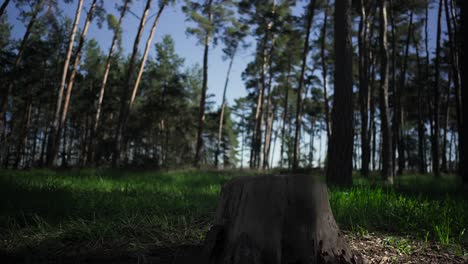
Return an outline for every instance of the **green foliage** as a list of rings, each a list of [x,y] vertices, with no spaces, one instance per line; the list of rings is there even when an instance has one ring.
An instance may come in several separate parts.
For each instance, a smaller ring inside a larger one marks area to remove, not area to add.
[[[200,45],[205,45],[205,36],[210,36],[211,40],[216,44],[223,25],[232,18],[234,12],[230,9],[232,4],[232,0],[206,0],[200,3],[202,1],[195,1],[185,0],[185,5],[181,8],[187,17],[187,20],[192,22],[196,25],[193,27],[188,27],[186,31],[188,35],[192,35],[197,38]]]
[[[330,201],[335,217],[340,225],[346,229],[362,229],[373,231],[396,233],[415,236],[422,239],[426,236],[442,244],[459,243],[461,235],[468,224],[467,214],[468,210],[468,202],[461,192],[456,189],[456,183],[452,180],[446,180],[442,184],[420,177],[406,176],[398,179],[397,186],[393,189],[382,185],[370,186],[367,180],[357,179],[358,185],[348,189],[332,189]]]

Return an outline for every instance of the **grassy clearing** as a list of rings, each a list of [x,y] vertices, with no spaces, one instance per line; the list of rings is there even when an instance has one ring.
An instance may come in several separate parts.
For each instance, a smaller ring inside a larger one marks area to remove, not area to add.
[[[153,172],[127,172],[103,170],[57,171],[35,170],[31,171],[0,171],[0,250],[17,251],[32,249],[67,254],[76,250],[101,250],[105,249],[134,250],[161,245],[200,243],[212,219],[221,185],[237,173],[233,172],[197,171]],[[344,189],[331,189],[330,200],[336,218],[341,228],[365,235],[368,231],[411,236],[420,239],[461,246],[466,238],[468,223],[468,199],[457,187],[456,182],[452,179],[433,180],[427,177],[406,176],[397,181],[395,188],[388,188],[372,181],[357,178],[355,187]],[[394,241],[389,238],[389,243],[401,243]],[[404,242],[401,247],[405,252]]]

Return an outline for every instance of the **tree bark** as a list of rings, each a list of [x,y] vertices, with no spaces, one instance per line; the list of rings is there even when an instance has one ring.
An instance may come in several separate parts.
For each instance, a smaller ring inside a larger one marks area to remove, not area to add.
[[[393,168],[392,132],[390,122],[390,117],[388,99],[388,72],[389,74],[388,55],[387,30],[387,0],[380,1],[380,37],[381,59],[381,74],[380,72],[381,80],[380,102],[381,122],[382,144],[382,154],[380,155],[382,164],[382,170],[381,175],[383,180],[389,184],[393,184],[394,173]]]
[[[272,95],[271,90],[272,92],[273,71],[272,64],[273,60],[272,58],[274,51],[274,39],[269,52],[269,61],[268,65],[269,71],[269,79],[267,88],[267,92],[268,96],[267,97],[265,121],[265,135],[264,139],[263,158],[263,166],[262,164],[263,169],[267,169],[269,166],[269,159],[271,139],[273,123],[274,122],[273,118],[273,114],[274,110],[271,110],[272,99]]]
[[[134,42],[132,53],[127,71],[127,82],[124,89],[121,99],[121,103],[119,117],[116,134],[114,141],[114,152],[112,158],[112,163],[113,167],[119,166],[120,160],[121,150],[124,143],[123,135],[125,127],[124,123],[126,118],[129,101],[130,94],[130,90],[133,86],[133,79],[134,69],[138,53],[138,48],[148,16],[151,6],[152,0],[147,0],[146,4],[139,26]]]
[[[351,11],[351,0],[335,1],[335,32],[334,30],[335,38],[335,54],[334,103],[332,113],[332,135],[329,142],[327,170],[326,174],[328,183],[339,185],[352,185],[352,171],[354,122],[353,105],[353,54],[351,36],[352,32]]]
[[[322,74],[323,83],[324,103],[324,111],[325,121],[327,136],[327,143],[331,135],[330,114],[328,95],[328,68],[326,60],[325,50],[326,46],[327,27],[328,17],[328,12],[329,0],[327,0],[325,5],[326,7],[324,11],[324,20],[322,30],[321,49],[320,56],[321,54]]]
[[[218,264],[242,264],[246,263],[257,264],[304,263],[362,263],[362,258],[354,254],[339,230],[330,207],[326,185],[315,181],[311,176],[302,175],[290,176],[271,176],[245,177],[234,179],[223,186],[214,224],[210,229],[205,240],[203,263]]]
[[[420,174],[425,174],[426,172],[425,146],[425,135],[424,100],[425,93],[424,90],[425,85],[424,84],[424,76],[422,72],[422,65],[420,61],[419,50],[419,46],[416,39],[412,38],[415,43],[417,65],[418,69],[418,82],[419,80],[418,87],[418,169]]]
[[[111,46],[107,57],[105,69],[102,82],[101,83],[94,121],[92,129],[91,137],[87,160],[92,164],[94,161],[94,156],[96,148],[96,140],[97,132],[99,128],[100,120],[102,109],[103,101],[110,71],[111,64],[113,55],[119,39],[121,35],[121,26],[129,5],[130,0],[125,0],[120,16],[118,23],[118,28],[115,30]]]
[[[388,0],[388,4],[387,9],[390,20],[391,26],[391,47],[392,51],[391,60],[391,82],[390,89],[392,95],[397,95],[399,89],[396,84],[397,54],[397,38],[395,30],[396,29],[394,13],[394,7],[393,0]],[[399,137],[400,133],[398,132],[400,129],[400,114],[398,100],[399,96],[394,96],[395,112],[393,115],[393,124],[391,124],[392,128],[392,142],[391,146],[392,150],[392,166],[393,174],[395,174],[397,161],[396,160],[396,155],[398,144],[400,141]],[[388,115],[391,116],[391,114]]]
[[[291,62],[289,59],[288,64],[288,70],[286,78],[285,89],[284,101],[283,110],[283,120],[281,136],[280,158],[280,168],[283,168],[283,154],[285,151],[285,146],[286,130],[286,126],[288,118],[289,100],[289,83],[291,72]]]
[[[442,137],[441,158],[441,171],[446,173],[448,172],[447,151],[447,141],[449,126],[450,118],[449,120],[450,112],[450,95],[453,72],[449,72],[448,77],[448,84],[446,87],[446,91],[445,102],[444,102],[442,111],[443,111],[442,115],[443,119],[443,132]]]
[[[396,137],[398,140],[398,167],[397,174],[402,175],[404,170],[406,166],[405,151],[404,123],[405,119],[404,110],[404,104],[403,100],[404,94],[406,87],[406,75],[408,62],[410,43],[411,39],[413,23],[413,12],[411,9],[408,25],[408,29],[407,34],[405,51],[401,73],[400,86],[396,88],[397,104],[397,112],[396,114],[398,119],[397,122],[398,132],[397,130],[398,136]]]
[[[457,120],[457,124],[458,134],[462,136],[461,126],[462,128],[461,99],[461,91],[462,83],[461,85],[460,60],[460,54],[461,50],[458,45],[459,41],[458,36],[457,20],[453,5],[453,1],[449,0],[445,0],[445,6],[446,22],[448,34],[448,38],[450,50],[450,60],[452,68],[451,68],[453,76],[453,82],[455,90],[455,104]]]
[[[258,168],[260,164],[260,155],[262,138],[261,135],[261,130],[263,118],[264,100],[265,90],[266,86],[265,75],[266,75],[267,51],[266,52],[269,36],[269,32],[268,29],[264,36],[263,43],[261,48],[262,56],[262,69],[260,75],[261,79],[259,85],[262,87],[259,89],[259,93],[257,97],[257,103],[255,115],[254,126],[254,130],[252,136],[252,146],[250,166],[252,168]]]
[[[11,0],[5,0],[1,6],[0,9],[0,18],[1,18],[5,11],[10,1]]]
[[[59,137],[60,116],[62,107],[63,95],[64,91],[71,58],[73,49],[74,41],[80,19],[81,12],[84,0],[79,0],[71,33],[70,35],[66,57],[63,68],[61,82],[59,89],[53,123],[50,130],[47,150],[46,165],[48,167],[52,167],[54,163],[58,150],[58,146],[57,142]]]
[[[37,17],[43,6],[44,0],[39,0],[34,7],[34,10],[30,20],[27,26],[24,34],[17,54],[12,68],[12,73],[15,74],[17,69],[22,61],[24,52],[33,28],[37,21]],[[0,135],[5,133],[6,127],[6,123],[5,123],[8,104],[15,82],[14,77],[7,78],[8,83],[6,85],[2,84],[0,92],[1,97],[0,102]],[[3,5],[8,4],[8,1],[4,1]]]
[[[440,177],[440,146],[439,142],[440,132],[440,123],[439,125],[440,117],[439,115],[440,101],[439,80],[440,76],[440,54],[441,48],[440,44],[442,27],[441,23],[442,9],[443,0],[439,0],[439,5],[437,25],[436,50],[435,58],[435,62],[434,89],[433,87],[434,104],[433,108],[434,108],[433,116],[434,124],[434,133],[432,139],[432,164],[433,172],[436,177]]]
[[[369,25],[366,9],[366,1],[362,0],[360,2],[361,5],[360,10],[361,19],[359,25],[359,34],[358,38],[359,46],[359,99],[361,119],[361,174],[365,177],[369,177],[370,150],[369,127],[369,116],[368,116],[370,100],[369,87],[368,64],[368,51],[369,41],[368,37]]]
[[[468,48],[468,1],[460,1],[461,32],[461,49],[460,47],[461,55],[461,77],[462,85],[463,89],[461,89],[462,102],[462,132],[459,136],[459,148],[460,146],[459,159],[460,172],[464,184],[468,186],[468,135],[467,137],[468,131],[468,58],[466,55],[466,51]]]
[[[57,135],[54,137],[56,142],[53,142],[53,146],[58,146],[59,144],[61,131],[64,127],[66,122],[69,106],[70,103],[71,93],[73,89],[75,79],[78,69],[79,65],[81,61],[82,50],[84,46],[89,28],[97,5],[97,0],[93,0],[93,1],[87,15],[83,30],[81,34],[78,46],[76,52],[69,79],[67,86],[66,95],[63,104],[63,108],[61,112],[60,118],[60,122],[57,131]],[[51,157],[54,161],[56,154],[56,150],[52,149],[53,152]]]
[[[236,52],[234,51],[233,55],[231,56],[226,77],[225,83],[223,91],[222,103],[221,105],[220,118],[218,128],[218,139],[215,154],[215,167],[218,167],[219,157],[222,138],[224,121],[224,116],[226,104],[226,94],[229,82],[230,75]]]
[[[313,21],[315,8],[315,0],[310,0],[307,15],[306,32],[306,36],[303,49],[301,70],[299,80],[297,96],[296,124],[296,127],[294,141],[293,166],[293,169],[297,169],[299,167],[300,153],[300,135],[302,127],[302,116],[304,100],[303,96],[303,92],[304,80],[307,63],[307,59],[309,51],[309,40]]]
[[[205,124],[205,118],[206,98],[208,78],[208,60],[210,44],[211,33],[208,29],[205,33],[204,49],[203,64],[203,75],[202,90],[199,107],[199,109],[197,135],[196,154],[195,152],[194,166],[199,168],[203,146],[203,132]],[[207,11],[208,23],[211,23],[213,19],[212,6],[212,0],[207,0]]]

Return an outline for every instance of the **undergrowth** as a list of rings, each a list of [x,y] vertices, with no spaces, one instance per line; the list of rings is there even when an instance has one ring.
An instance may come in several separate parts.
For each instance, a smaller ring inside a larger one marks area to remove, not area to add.
[[[221,186],[225,182],[241,172],[197,171],[191,170],[164,172],[131,172],[107,170],[78,170],[66,171],[32,170],[28,171],[0,171],[0,250],[17,251],[34,248],[39,250],[45,248],[58,254],[67,254],[75,250],[120,249],[129,250],[161,245],[200,243],[212,220]],[[429,240],[444,244],[463,245],[466,241],[468,221],[468,199],[457,187],[456,181],[451,178],[433,180],[428,176],[405,176],[398,179],[394,187],[387,187],[374,180],[356,178],[353,188],[331,188],[330,201],[336,219],[341,228],[364,235],[369,232],[378,232],[399,235],[407,235],[423,240]],[[405,243],[389,240],[388,243],[398,243],[403,253],[408,250]]]

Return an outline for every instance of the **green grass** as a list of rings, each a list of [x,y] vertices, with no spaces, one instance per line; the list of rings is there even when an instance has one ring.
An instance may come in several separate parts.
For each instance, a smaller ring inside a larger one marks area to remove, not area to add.
[[[196,171],[151,172],[128,172],[105,170],[83,170],[65,171],[33,170],[29,171],[0,171],[0,250],[13,251],[46,249],[51,252],[68,254],[74,250],[100,250],[105,249],[132,250],[154,246],[164,246],[175,244],[200,243],[210,224],[216,205],[221,185],[239,172]],[[439,180],[434,180],[427,176],[405,176],[397,181],[394,188],[386,187],[375,182],[358,178],[354,187],[343,189],[331,189],[330,201],[335,217],[342,228],[364,235],[368,232],[376,232],[398,235],[408,235],[418,239],[435,241],[440,243],[461,245],[465,243],[468,224],[468,198],[457,187],[457,182],[449,177]],[[407,251],[407,245],[389,239],[388,243],[396,243],[403,253]]]

